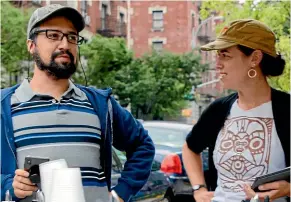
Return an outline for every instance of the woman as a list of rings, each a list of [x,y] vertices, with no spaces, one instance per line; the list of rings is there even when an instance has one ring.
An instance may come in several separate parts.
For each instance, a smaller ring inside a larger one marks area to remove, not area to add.
[[[217,50],[217,62],[216,67],[220,75],[220,80],[225,89],[231,89],[238,92],[215,101],[205,110],[187,138],[183,150],[183,161],[193,189],[196,202],[237,202],[254,197],[256,193],[252,190],[250,186],[256,177],[283,169],[290,166],[290,95],[271,88],[267,81],[267,77],[281,75],[284,70],[285,62],[275,50],[275,35],[267,26],[256,20],[245,19],[233,21],[223,29],[220,35],[215,41],[201,47],[203,51]],[[276,201],[287,201],[286,196],[290,196],[290,185],[286,180],[260,186],[260,191],[266,191],[257,193],[261,201],[267,196]],[[200,154],[207,146],[209,150],[209,178],[204,179],[201,163]],[[206,188],[205,179],[207,183]]]

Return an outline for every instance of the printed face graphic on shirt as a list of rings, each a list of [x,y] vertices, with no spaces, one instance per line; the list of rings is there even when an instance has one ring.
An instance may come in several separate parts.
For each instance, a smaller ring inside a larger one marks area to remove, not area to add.
[[[219,143],[217,146],[218,163],[217,167],[220,173],[220,179],[222,183],[222,187],[225,191],[238,192],[242,191],[244,183],[253,181],[256,177],[267,173],[270,156],[271,136],[273,119],[269,118],[259,118],[237,117],[236,118],[228,119],[225,124],[221,132]]]

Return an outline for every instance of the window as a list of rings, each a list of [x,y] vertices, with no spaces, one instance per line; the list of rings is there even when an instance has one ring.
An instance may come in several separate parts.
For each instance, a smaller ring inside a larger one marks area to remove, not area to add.
[[[124,13],[119,13],[120,24],[119,27],[119,32],[123,32],[124,25],[125,21],[125,17]]]
[[[121,16],[119,16],[120,18],[120,22],[123,23],[126,21],[124,19],[125,17],[123,13],[118,14]]]
[[[124,152],[122,152],[116,149],[114,149],[115,152],[118,157],[118,158],[120,161],[122,165],[124,165],[127,159]]]
[[[154,160],[152,164],[152,168],[151,171],[159,171],[161,167],[161,163],[159,163],[159,162]]]
[[[144,125],[145,129],[149,131],[148,132],[150,135],[155,145],[160,145],[173,147],[177,148],[181,148],[183,146],[185,139],[187,135],[191,129],[181,128],[167,128],[163,126],[160,127],[156,126],[150,126]]]
[[[86,0],[82,0],[81,3],[81,13],[84,18],[87,14],[87,1]]]
[[[154,41],[156,42],[152,42],[152,47],[155,51],[160,52],[163,50],[163,42],[161,41]]]
[[[102,30],[106,29],[106,23],[107,9],[107,5],[102,4],[101,17],[101,28]]]
[[[153,29],[157,30],[161,30],[163,27],[163,11],[153,11],[152,16],[153,14]]]

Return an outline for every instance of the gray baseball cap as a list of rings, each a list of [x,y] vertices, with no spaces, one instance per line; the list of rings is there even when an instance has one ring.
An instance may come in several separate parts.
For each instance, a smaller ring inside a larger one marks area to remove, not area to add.
[[[27,29],[27,39],[29,39],[30,32],[38,25],[54,15],[63,16],[70,20],[73,24],[78,32],[82,31],[84,29],[85,25],[85,24],[84,20],[82,16],[76,9],[58,4],[52,4],[39,8],[34,11],[29,21]]]

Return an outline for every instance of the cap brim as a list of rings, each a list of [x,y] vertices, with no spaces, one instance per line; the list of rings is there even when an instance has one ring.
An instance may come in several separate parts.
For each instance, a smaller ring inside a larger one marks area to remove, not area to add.
[[[220,39],[216,39],[216,40],[200,47],[200,49],[204,51],[219,50],[224,49],[237,45],[237,43],[230,41],[228,41]]]
[[[84,19],[83,18],[81,14],[76,10],[70,7],[62,7],[50,13],[42,19],[36,24],[38,24],[44,21],[53,16],[63,16],[68,18],[73,24],[78,32],[80,32],[84,29],[85,25]]]

